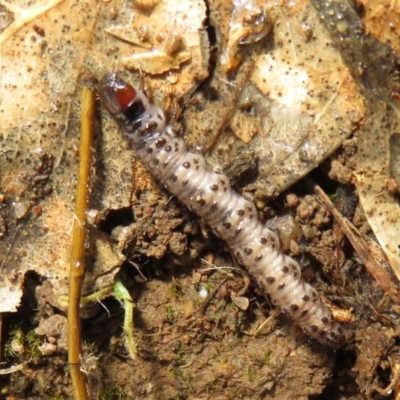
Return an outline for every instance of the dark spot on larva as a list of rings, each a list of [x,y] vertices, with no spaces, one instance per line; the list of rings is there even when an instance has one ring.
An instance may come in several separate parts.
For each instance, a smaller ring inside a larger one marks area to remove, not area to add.
[[[340,337],[339,336],[336,332],[332,331],[331,331],[329,335],[331,338],[336,340]]]
[[[253,213],[252,215],[251,213],[248,218],[251,219],[254,217]]]
[[[302,298],[302,300],[306,302],[310,300],[310,297],[308,295],[304,295]]]
[[[165,147],[165,151],[168,152],[170,152],[172,150],[171,145],[170,147],[169,145]]]
[[[322,330],[321,331],[320,330],[318,334],[319,336],[320,337],[324,337],[326,334],[326,332]]]
[[[182,164],[184,168],[189,169],[191,165],[190,162],[185,162]]]
[[[265,245],[267,243],[267,239],[264,237],[262,237],[259,239],[260,243]]]
[[[174,182],[176,182],[178,178],[176,174],[172,174],[170,177],[170,180]]]
[[[255,257],[255,261],[258,262],[263,258],[262,254],[260,254]]]
[[[167,141],[163,138],[161,138],[157,140],[155,144],[157,148],[160,148],[164,146],[166,142]]]
[[[232,226],[232,224],[228,222],[225,222],[221,225],[226,229],[230,229]],[[246,248],[245,251],[246,255],[247,254],[246,252]]]
[[[293,305],[290,305],[290,310],[293,312],[297,312],[299,310],[299,306],[295,304],[291,304]]]
[[[210,186],[210,189],[213,191],[217,191],[219,188],[219,186],[215,184],[214,184]]]
[[[214,201],[211,206],[211,210],[216,210],[218,206],[218,203]]]
[[[307,314],[309,310],[306,309],[301,312],[301,316],[303,316],[307,315]]]
[[[149,147],[148,149],[147,147],[147,152],[148,154],[152,154],[153,152],[153,148]]]
[[[146,129],[150,131],[151,132],[155,130],[158,126],[156,122],[152,121],[148,123],[146,127]]]
[[[200,166],[199,168],[199,165],[196,165],[195,168],[196,171],[199,170]]]
[[[326,325],[329,321],[330,320],[326,317],[322,317],[324,318],[321,318],[321,322]]]
[[[245,248],[244,251],[245,254],[248,255],[252,254],[253,250],[252,248]]]
[[[159,160],[156,158],[154,158],[152,162],[153,162],[154,165],[158,165],[159,164]]]
[[[239,250],[238,252],[237,250],[236,255],[237,259],[240,260],[242,259],[242,255]]]
[[[274,242],[272,243],[271,243],[270,247],[273,249],[275,249],[276,245],[276,243]]]
[[[287,273],[289,272],[289,267],[285,265],[286,266],[282,266],[281,268],[281,271],[286,274]]]
[[[285,283],[280,283],[278,286],[278,290],[282,290],[285,286]]]
[[[226,186],[226,181],[222,179],[219,181],[221,184],[221,185]]]
[[[339,325],[337,328],[338,333],[340,334],[344,331],[343,330]]]
[[[145,127],[140,126],[143,125],[139,121],[131,125],[129,125],[128,132],[136,132],[137,136],[142,137],[142,136],[146,136],[149,132],[145,129],[147,128]]]
[[[204,206],[206,203],[206,201],[200,196],[199,195],[196,199],[196,201],[200,206]]]
[[[267,277],[266,280],[268,284],[272,284],[277,280],[273,277]]]
[[[236,235],[240,233],[242,230],[242,228],[241,227],[237,227],[235,232],[236,234]]]
[[[313,298],[316,298],[317,297],[317,293],[314,291],[312,291],[311,294]]]
[[[186,179],[182,181],[182,185],[183,187],[187,185],[189,181],[187,180],[189,179]]]
[[[297,273],[299,272],[294,272],[293,275],[294,278],[297,278],[299,274]]]
[[[318,331],[318,327],[315,325],[311,325],[310,328],[311,332],[315,332],[314,333]]]
[[[241,217],[244,216],[245,213],[244,210],[240,210],[242,209],[236,211],[237,215]]]

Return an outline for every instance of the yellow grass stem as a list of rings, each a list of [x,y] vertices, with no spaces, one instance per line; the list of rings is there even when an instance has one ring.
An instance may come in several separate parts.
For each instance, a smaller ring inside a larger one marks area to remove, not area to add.
[[[86,224],[86,215],[89,202],[90,192],[90,173],[92,158],[93,128],[95,104],[95,97],[94,92],[90,89],[84,86],[82,93],[81,134],[79,153],[80,157],[77,193],[72,239],[72,246],[70,270],[69,285],[68,322],[68,359],[70,366],[71,379],[75,389],[75,397],[79,400],[88,400],[85,375],[81,370],[81,330],[79,312],[80,300],[85,271],[85,240],[87,240]]]

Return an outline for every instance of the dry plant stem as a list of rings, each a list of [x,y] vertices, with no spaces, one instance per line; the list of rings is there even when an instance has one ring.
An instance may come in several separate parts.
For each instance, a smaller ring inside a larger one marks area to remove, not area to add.
[[[2,345],[3,339],[3,334],[2,336],[3,330],[3,313],[0,313],[0,364],[2,360],[3,350],[3,343]],[[2,383],[0,378],[0,387],[2,387]]]
[[[311,178],[307,177],[305,181],[310,190],[317,194],[320,200],[337,221],[364,265],[377,282],[384,292],[387,293],[396,304],[400,304],[400,299],[396,288],[393,284],[393,280],[390,274],[383,266],[386,260],[383,260],[383,252],[379,252],[380,256],[378,260],[376,255],[377,251],[375,251],[377,244],[367,243],[363,236],[359,233],[357,229],[347,218],[343,217],[330,201],[328,197],[324,192]]]
[[[236,84],[236,88],[227,102],[228,106],[222,114],[220,119],[214,128],[216,133],[212,138],[206,145],[202,150],[202,154],[206,154],[210,149],[214,148],[224,129],[228,124],[236,110],[234,105],[236,101],[237,101],[245,86],[250,80],[250,76],[254,69],[255,61],[252,61],[243,66],[242,71]]]
[[[86,239],[86,214],[88,206],[89,194],[89,185],[90,169],[92,157],[91,151],[93,139],[93,128],[95,97],[93,91],[84,86],[82,94],[81,136],[79,153],[80,155],[79,172],[75,215],[73,228],[71,262],[70,266],[68,316],[68,359],[70,366],[70,372],[77,399],[82,400],[88,399],[86,388],[85,376],[80,368],[81,342],[81,334],[79,313],[79,309],[82,286],[85,272],[85,248],[84,244]]]

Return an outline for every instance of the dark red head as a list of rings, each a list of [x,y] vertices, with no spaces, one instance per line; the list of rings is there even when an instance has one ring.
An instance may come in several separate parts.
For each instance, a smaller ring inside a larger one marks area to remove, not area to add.
[[[145,107],[142,98],[136,90],[132,86],[121,79],[113,71],[105,75],[100,81],[98,85],[98,92],[104,106],[108,111],[121,125],[126,126],[134,123],[138,121],[145,111]]]

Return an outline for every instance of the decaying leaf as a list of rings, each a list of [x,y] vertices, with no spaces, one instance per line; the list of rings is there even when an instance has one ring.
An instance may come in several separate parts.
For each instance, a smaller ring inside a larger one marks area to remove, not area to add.
[[[279,7],[267,2],[263,4],[266,15],[273,23],[273,32],[264,41],[246,47],[246,56],[234,75],[226,73],[223,60],[219,60],[212,79],[203,91],[197,93],[185,113],[187,141],[194,146],[200,146],[205,150],[209,149],[210,164],[220,163],[224,167],[236,162],[240,158],[248,156],[257,162],[257,179],[246,189],[255,191],[257,197],[268,197],[278,194],[314,168],[340,145],[344,139],[357,129],[365,114],[364,100],[350,71],[334,48],[332,39],[312,5],[307,2],[282,3]],[[217,13],[218,17],[214,23],[218,23],[217,31],[222,38],[229,34],[230,14]],[[206,92],[215,94],[211,103]],[[214,8],[226,9],[213,3]]]
[[[356,79],[365,101],[367,112],[359,133],[357,171],[357,191],[368,221],[384,251],[398,279],[400,279],[400,234],[399,230],[400,208],[395,186],[397,157],[396,152],[396,136],[399,130],[400,105],[399,101],[398,44],[398,36],[395,28],[400,22],[399,9],[395,2],[380,2],[379,6],[374,2],[365,2],[364,7],[368,10],[367,17],[364,23],[354,9],[337,4],[315,0],[316,5],[327,24],[337,47]],[[394,29],[377,29],[379,24],[383,27],[388,20]]]
[[[113,42],[120,44],[119,59],[127,69],[158,76],[158,84],[156,78],[151,82],[153,92],[156,84],[164,96],[168,93],[168,83],[173,85],[173,92],[176,99],[187,96],[203,80],[208,76],[209,43],[204,27],[206,15],[206,4],[200,0],[192,1],[188,10],[186,5],[172,0],[167,1],[157,1],[145,6],[141,6],[140,2],[135,3],[132,10],[120,4],[118,17],[111,21],[111,26],[106,26],[105,32],[113,36]]]
[[[20,301],[22,285],[26,271],[34,271],[50,280],[58,294],[67,290],[67,278],[69,269],[70,233],[72,227],[78,156],[76,152],[80,128],[71,116],[79,110],[73,100],[79,75],[94,31],[94,24],[98,8],[95,2],[57,1],[43,1],[33,6],[15,2],[11,4],[2,1],[3,9],[13,15],[13,20],[0,34],[1,50],[1,96],[0,107],[2,116],[0,129],[1,145],[0,170],[0,190],[2,197],[1,216],[4,226],[3,237],[0,243],[1,264],[0,311],[15,311]],[[89,272],[88,282],[94,283],[96,274],[107,272],[120,263],[122,258],[100,234],[94,234],[90,240],[92,255],[106,268]]]
[[[365,21],[367,32],[371,32],[380,41],[381,45],[376,47],[375,62],[379,62],[382,68],[379,70],[375,68],[373,62],[369,62],[369,68],[376,73],[377,78],[367,95],[369,102],[370,114],[360,139],[357,172],[357,185],[361,202],[370,225],[388,259],[395,274],[400,282],[400,207],[397,188],[393,186],[393,182],[399,182],[399,147],[398,143],[400,111],[400,99],[399,78],[395,71],[397,63],[395,59],[399,57],[400,53],[398,30],[400,25],[400,10],[398,2],[379,2],[371,1],[366,4],[367,13]],[[386,47],[387,42],[391,47]]]
[[[201,48],[203,21],[205,17],[205,3],[199,0],[191,2],[190,14],[183,5],[175,1],[160,2],[152,7],[150,15],[148,9],[142,10],[138,7],[131,15],[128,25],[122,26],[117,25],[109,27],[105,31],[119,39],[135,45],[128,50],[129,55],[122,54],[122,63],[126,68],[152,74],[160,74],[180,67],[182,63],[189,60],[193,57],[198,59],[202,58]]]
[[[34,4],[0,2],[3,17],[0,38],[1,47],[0,102],[1,117],[0,128],[1,147],[0,168],[0,263],[2,271],[0,289],[0,312],[16,311],[22,295],[22,286],[26,271],[33,271],[46,278],[53,288],[54,298],[51,303],[63,307],[56,300],[67,293],[70,247],[77,174],[79,133],[79,93],[82,80],[86,77],[101,76],[106,71],[120,67],[120,61],[115,64],[113,53],[120,60],[125,48],[131,44],[122,43],[119,49],[116,39],[104,33],[111,21],[128,20],[144,10],[133,9],[124,1],[114,5],[92,1],[54,0],[38,2]],[[96,140],[96,156],[93,167],[91,207],[102,216],[110,209],[128,207],[130,203],[130,187],[131,154],[123,149],[118,132],[109,129],[106,122]],[[164,42],[165,53],[172,57],[179,53],[181,44],[191,54],[183,74],[176,74],[175,85],[179,97],[193,90],[199,80],[207,75],[207,70],[203,67],[207,46],[199,47],[205,36],[201,31],[205,17],[205,5],[199,1],[196,13],[181,12],[170,32],[174,43]],[[120,249],[108,236],[93,228],[89,233],[87,243],[89,260],[84,292],[88,294],[110,284],[125,258]],[[179,8],[176,3],[168,5],[154,5],[156,16],[159,9],[172,17]],[[182,32],[182,43],[174,36],[175,32]],[[171,89],[164,85],[164,93]]]

